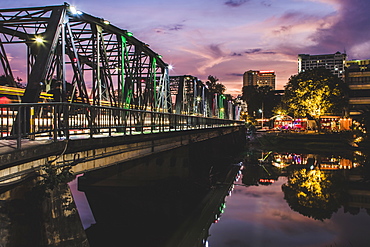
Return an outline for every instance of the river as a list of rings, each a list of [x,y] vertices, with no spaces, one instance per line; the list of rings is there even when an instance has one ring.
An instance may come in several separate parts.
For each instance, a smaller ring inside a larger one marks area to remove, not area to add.
[[[0,191],[0,246],[77,246],[84,246],[187,247],[240,247],[279,246],[290,247],[369,246],[370,240],[370,166],[367,156],[360,152],[335,153],[277,152],[246,149],[231,153],[226,151],[221,145],[219,149],[199,144],[124,163],[84,174],[69,183],[69,190],[62,186],[47,187],[47,194],[44,186],[31,179]]]
[[[232,164],[231,159],[218,160],[216,167],[215,159],[205,167],[218,168],[195,179],[170,179],[151,186],[122,187],[113,189],[109,187],[96,187],[85,190],[94,206],[96,213],[89,211],[87,200],[84,209],[79,209],[91,246],[208,246],[215,247],[280,246],[289,247],[302,246],[306,247],[343,246],[367,247],[370,240],[370,192],[369,181],[362,179],[368,170],[360,163],[365,157],[355,152],[351,158],[338,155],[279,153],[254,151],[248,153],[241,162]],[[236,166],[240,172],[232,173],[235,178],[230,189],[224,181],[227,170]],[[206,197],[207,203],[203,204]]]

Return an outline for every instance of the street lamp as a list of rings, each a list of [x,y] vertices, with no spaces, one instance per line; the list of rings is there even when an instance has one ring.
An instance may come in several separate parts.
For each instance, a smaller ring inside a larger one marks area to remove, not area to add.
[[[264,123],[264,119],[263,108],[261,109],[259,109],[259,111],[261,114],[262,122],[261,127],[263,127]]]

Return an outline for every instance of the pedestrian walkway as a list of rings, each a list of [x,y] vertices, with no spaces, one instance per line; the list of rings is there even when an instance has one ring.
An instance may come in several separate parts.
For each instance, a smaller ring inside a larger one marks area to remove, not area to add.
[[[48,135],[41,135],[43,136],[38,136],[34,139],[21,139],[21,150],[22,150],[42,145],[50,144],[54,142],[54,139]],[[151,131],[153,130],[135,131],[131,130],[129,133],[117,132],[112,132],[110,133],[106,130],[105,132],[93,134],[93,138],[115,137],[133,135],[148,134],[159,133],[161,131],[157,130]],[[0,155],[14,152],[19,151],[17,148],[17,139],[11,139],[9,140],[0,140]],[[90,139],[91,137],[88,131],[86,133],[84,132],[75,133],[74,131],[70,131],[69,140],[84,139]],[[65,141],[66,137],[62,136],[57,138],[56,141]],[[173,131],[167,128],[168,133]]]
[[[9,153],[16,151],[20,151],[17,148],[17,140],[13,139],[14,140],[0,140],[0,154],[4,154]],[[26,149],[31,147],[49,144],[54,141],[48,139],[46,140],[47,139],[36,140],[22,139],[21,142],[22,149]]]

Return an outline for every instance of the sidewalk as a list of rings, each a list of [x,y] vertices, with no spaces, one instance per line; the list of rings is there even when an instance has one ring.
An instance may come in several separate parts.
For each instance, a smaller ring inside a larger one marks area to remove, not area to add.
[[[17,140],[0,140],[0,154],[4,154],[19,150],[17,148]],[[21,150],[36,146],[44,145],[49,144],[53,142],[52,140],[36,140],[22,139],[21,144]]]

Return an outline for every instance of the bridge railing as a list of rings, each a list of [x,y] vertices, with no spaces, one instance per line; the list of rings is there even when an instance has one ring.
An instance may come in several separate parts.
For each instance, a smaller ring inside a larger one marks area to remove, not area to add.
[[[21,142],[23,138],[34,139],[51,139],[55,141],[61,138],[65,139],[76,138],[92,138],[101,135],[112,136],[141,134],[199,129],[243,125],[245,122],[232,120],[202,117],[156,112],[119,108],[66,103],[49,103],[23,104],[4,104],[0,105],[0,139],[17,139],[17,147],[21,149]]]

